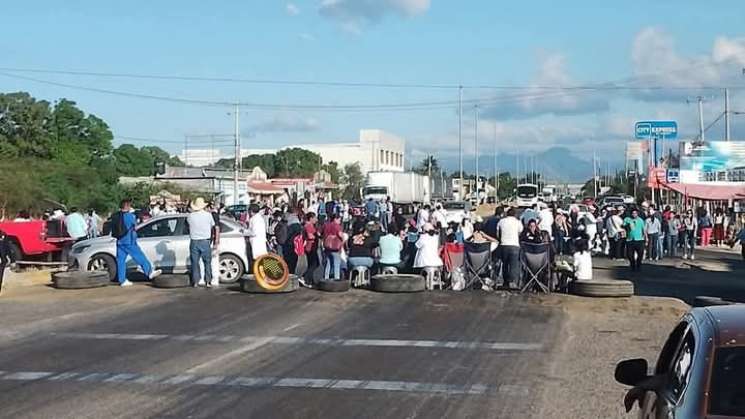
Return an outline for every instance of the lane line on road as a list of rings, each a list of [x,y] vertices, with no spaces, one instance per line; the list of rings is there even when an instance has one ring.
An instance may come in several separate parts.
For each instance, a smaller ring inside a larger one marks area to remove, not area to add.
[[[138,340],[161,341],[165,340],[186,341],[202,343],[227,343],[236,341],[249,344],[249,348],[245,350],[239,349],[237,354],[268,344],[341,346],[354,347],[402,347],[448,349],[508,351],[538,351],[543,349],[543,345],[539,343],[499,342],[419,340],[379,339],[354,339],[286,336],[250,336],[240,337],[233,335],[178,335],[156,334],[127,334],[105,333],[57,333],[52,336],[64,338],[100,340]]]
[[[306,389],[372,391],[443,394],[448,395],[492,395],[500,393],[513,396],[526,396],[530,391],[528,387],[516,385],[504,385],[492,386],[481,384],[470,384],[462,385],[438,383],[376,380],[361,380],[314,378],[273,377],[219,376],[198,376],[189,374],[167,375],[154,375],[114,372],[73,372],[19,371],[0,376],[0,381],[75,382],[82,384],[150,385],[159,386],[189,386],[234,387],[261,389],[273,388],[282,389]]]

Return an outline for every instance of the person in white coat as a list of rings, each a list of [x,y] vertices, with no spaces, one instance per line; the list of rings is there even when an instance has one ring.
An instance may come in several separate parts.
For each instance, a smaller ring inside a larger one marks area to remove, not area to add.
[[[434,227],[431,223],[426,223],[423,228],[424,233],[421,234],[416,244],[417,251],[414,262],[414,268],[435,267],[439,267],[443,265],[443,262],[439,255],[439,237]]]
[[[267,246],[267,231],[264,217],[259,212],[259,207],[253,203],[249,208],[249,218],[247,234],[249,238],[249,242],[251,247],[252,259],[255,260],[268,253]]]

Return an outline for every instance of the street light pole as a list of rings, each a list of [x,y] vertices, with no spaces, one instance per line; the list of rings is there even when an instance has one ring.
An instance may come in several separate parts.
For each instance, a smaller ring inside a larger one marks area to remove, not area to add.
[[[729,89],[725,88],[724,90],[725,110],[724,109],[725,115],[725,141],[730,141],[731,139],[730,111],[729,94]]]
[[[498,163],[498,153],[497,132],[498,128],[497,127],[497,123],[495,120],[494,125],[494,172],[495,180],[494,178],[495,195],[495,204],[497,203],[498,199],[499,180]]]
[[[234,133],[235,145],[234,178],[234,183],[233,187],[234,191],[234,200],[233,204],[235,205],[240,204],[238,200],[239,196],[238,180],[241,163],[240,152],[240,145],[239,122],[239,106],[236,102],[234,110]]]
[[[474,139],[475,145],[475,154],[474,152],[475,160],[475,184],[476,198],[478,203],[479,197],[479,167],[478,156],[478,129],[479,113],[478,104],[474,105],[475,115],[475,129],[474,133],[475,133]]]
[[[458,131],[459,151],[459,199],[464,200],[464,183],[463,162],[462,132],[462,119],[463,113],[462,108],[463,86],[459,86],[459,96],[458,103],[459,111],[458,109],[459,117]]]

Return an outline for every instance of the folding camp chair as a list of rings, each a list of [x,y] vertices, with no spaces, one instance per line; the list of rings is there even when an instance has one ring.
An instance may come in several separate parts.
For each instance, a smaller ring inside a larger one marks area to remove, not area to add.
[[[466,242],[464,245],[465,255],[465,263],[466,289],[472,287],[477,283],[481,283],[482,287],[485,286],[492,287],[495,282],[491,279],[493,272],[491,250],[491,243],[487,242],[483,243]],[[488,278],[488,282],[484,282],[484,278]]]
[[[550,254],[550,243],[537,243],[521,242],[520,247],[520,259],[525,283],[521,288],[521,293],[534,289],[541,292],[550,293],[551,291],[552,272]]]
[[[460,272],[461,278],[464,271],[465,260],[464,247],[462,243],[446,243],[441,249],[440,255],[444,265],[445,275],[449,282],[449,290],[453,285],[453,272]]]

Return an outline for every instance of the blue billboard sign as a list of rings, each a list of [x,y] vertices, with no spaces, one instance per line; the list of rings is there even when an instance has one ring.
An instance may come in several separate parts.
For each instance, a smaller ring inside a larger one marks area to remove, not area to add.
[[[678,129],[677,122],[673,121],[640,121],[635,124],[635,137],[638,139],[651,139],[655,138],[660,139],[667,139],[672,140],[677,139]]]

